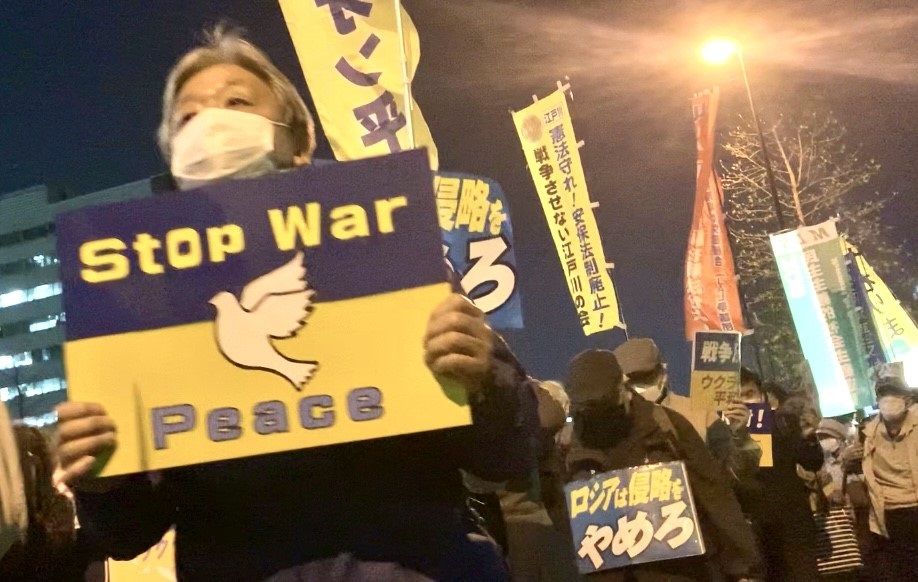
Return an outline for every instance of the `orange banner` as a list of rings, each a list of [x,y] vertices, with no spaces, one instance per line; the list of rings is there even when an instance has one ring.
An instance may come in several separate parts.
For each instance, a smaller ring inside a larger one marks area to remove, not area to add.
[[[696,180],[696,195],[693,219],[686,256],[685,281],[685,304],[686,338],[692,340],[696,331],[746,331],[743,318],[732,253],[724,220],[722,187],[713,166],[715,123],[720,90],[715,89],[694,95],[692,104],[698,154]]]

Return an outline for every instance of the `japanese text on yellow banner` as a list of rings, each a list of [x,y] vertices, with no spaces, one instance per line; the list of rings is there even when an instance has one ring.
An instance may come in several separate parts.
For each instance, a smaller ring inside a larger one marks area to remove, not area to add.
[[[586,335],[608,330],[616,326],[624,327],[619,315],[617,300],[611,277],[608,272],[598,228],[592,210],[573,128],[564,94],[560,90],[512,115],[558,254],[579,321]]]

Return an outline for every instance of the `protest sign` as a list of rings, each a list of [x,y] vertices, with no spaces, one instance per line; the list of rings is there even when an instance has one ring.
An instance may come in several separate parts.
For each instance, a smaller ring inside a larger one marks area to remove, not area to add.
[[[713,332],[699,331],[695,333],[690,391],[693,410],[722,410],[736,395],[739,388],[739,380],[741,364],[740,341],[742,336],[737,332]]]
[[[695,331],[745,331],[741,302],[723,206],[723,190],[714,165],[716,119],[719,101],[719,88],[695,94],[692,100],[692,110],[695,126],[697,151],[696,172],[696,191],[693,218],[686,254],[684,286],[685,290],[684,307],[687,340],[693,339]]]
[[[835,221],[831,220],[820,224],[801,227],[793,231],[770,235],[771,244],[802,350],[810,368],[819,399],[820,412],[825,416],[832,417],[847,414],[871,404],[873,400],[866,350],[862,336],[853,286],[847,270]]]
[[[420,60],[420,41],[416,27],[400,3],[388,2],[316,0],[312,2],[280,0],[280,6],[322,126],[337,159],[352,160],[418,147],[426,148],[432,169],[438,167],[437,149],[426,122],[417,103],[410,99],[410,87]],[[406,107],[406,90],[412,106]]]
[[[493,180],[467,174],[440,172],[435,176],[434,188],[446,257],[452,267],[460,276],[463,289],[481,310],[485,312],[491,325],[499,329],[511,329],[523,327],[509,208],[500,185]]]
[[[566,283],[584,334],[589,335],[625,325],[620,316],[617,297],[613,285],[589,194],[570,114],[564,93],[559,89],[548,96],[512,114],[517,131],[562,267]]]
[[[773,441],[772,437],[773,423],[773,413],[768,403],[746,403],[745,406],[750,410],[750,417],[748,418],[746,427],[752,440],[760,446],[762,453],[759,464],[760,467],[773,467]],[[718,415],[723,421],[723,411],[719,411]]]
[[[588,480],[572,482],[564,487],[579,572],[583,574],[645,563],[704,554],[705,549],[684,463],[679,461],[610,471],[595,476]]]
[[[422,150],[382,157],[286,172],[254,180],[230,180],[192,191],[76,211],[58,218],[57,233],[67,321],[65,359],[70,399],[103,403],[118,426],[119,445],[102,474],[113,475],[451,427],[471,423],[465,393],[459,386],[440,387],[423,362],[423,338],[429,314],[451,291],[443,258],[427,156]]]
[[[133,559],[124,561],[108,559],[105,564],[105,582],[176,582],[175,561],[175,533],[174,528],[170,528],[164,536],[157,544]]]
[[[759,467],[771,467],[774,465],[773,460],[773,413],[768,403],[751,403],[746,405],[750,410],[751,415],[747,426],[751,439],[758,443],[762,451]]]

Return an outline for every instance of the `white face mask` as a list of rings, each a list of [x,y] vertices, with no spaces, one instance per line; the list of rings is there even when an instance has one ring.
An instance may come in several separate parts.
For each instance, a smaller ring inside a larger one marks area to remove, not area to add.
[[[907,410],[905,399],[895,396],[885,396],[879,400],[879,411],[884,420],[891,421],[895,421],[901,419],[906,414]]]
[[[648,401],[655,403],[659,403],[666,396],[665,385],[666,385],[665,378],[657,383],[644,385],[633,385],[634,391]]]
[[[221,108],[206,108],[197,113],[173,138],[172,145],[171,172],[181,190],[192,189],[220,179],[230,178],[257,177],[277,168],[272,156],[275,150],[275,126],[288,127],[257,114]]]
[[[824,452],[829,453],[835,453],[840,447],[840,443],[839,439],[835,438],[824,438],[819,440],[819,443]]]

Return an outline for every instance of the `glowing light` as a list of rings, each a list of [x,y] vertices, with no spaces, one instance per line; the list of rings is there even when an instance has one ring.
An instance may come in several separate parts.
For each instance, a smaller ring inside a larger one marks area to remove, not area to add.
[[[714,64],[721,64],[725,62],[738,52],[739,48],[737,44],[732,41],[725,39],[713,39],[704,44],[700,51],[703,59],[707,62]]]

